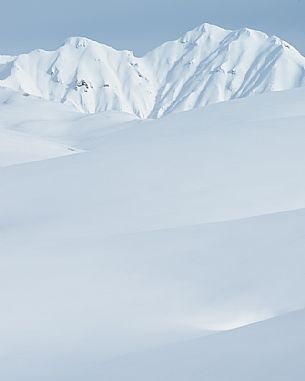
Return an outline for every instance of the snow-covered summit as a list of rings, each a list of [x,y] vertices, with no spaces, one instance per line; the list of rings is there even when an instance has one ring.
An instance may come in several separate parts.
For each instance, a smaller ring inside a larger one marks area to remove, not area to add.
[[[83,37],[69,37],[61,48],[52,52],[37,50],[16,57],[0,56],[0,85],[47,99],[72,105],[79,111],[92,113],[109,110],[125,111],[143,118],[149,117],[156,118],[172,112],[188,110],[221,101],[248,96],[254,93],[283,90],[305,85],[305,58],[289,44],[277,37],[246,28],[235,31],[230,31],[205,23],[176,40],[167,42],[140,58],[136,57],[129,51],[118,51],[108,46]]]

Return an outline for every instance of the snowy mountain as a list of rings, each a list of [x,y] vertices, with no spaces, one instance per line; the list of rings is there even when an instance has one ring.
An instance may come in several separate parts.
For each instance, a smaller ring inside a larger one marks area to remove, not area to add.
[[[49,100],[65,103],[71,105],[80,112],[92,113],[109,110],[122,111],[144,118],[156,118],[172,112],[188,110],[221,101],[248,96],[257,93],[289,89],[305,85],[305,58],[289,44],[274,36],[270,37],[264,33],[248,29],[230,31],[208,24],[204,24],[175,41],[167,42],[139,59],[131,51],[118,51],[110,47],[85,38],[75,37],[69,38],[62,47],[53,52],[37,50],[14,57],[0,56],[0,85]]]
[[[0,56],[0,339],[0,379],[7,381],[186,381],[208,381],[231,380],[239,381],[304,380],[305,324],[305,126],[305,59],[292,47],[280,39],[247,29],[234,32],[205,24],[176,41],[168,42],[140,59],[125,51],[120,52],[84,38],[71,38],[55,53],[38,50],[16,57]]]

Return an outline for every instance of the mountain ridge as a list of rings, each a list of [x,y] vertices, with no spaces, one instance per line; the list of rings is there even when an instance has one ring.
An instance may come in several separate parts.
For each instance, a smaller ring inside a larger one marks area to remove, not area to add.
[[[119,51],[109,46],[84,37],[69,37],[62,46],[55,51],[47,51],[40,49],[16,56],[0,56],[0,86],[6,87],[50,100],[72,105],[77,111],[92,113],[111,110],[128,112],[142,118],[158,118],[169,113],[188,110],[231,99],[246,97],[255,93],[283,90],[305,86],[305,58],[292,46],[280,38],[247,28],[234,31],[227,30],[205,23],[176,40],[166,42],[141,57],[136,57],[132,51],[124,50]]]

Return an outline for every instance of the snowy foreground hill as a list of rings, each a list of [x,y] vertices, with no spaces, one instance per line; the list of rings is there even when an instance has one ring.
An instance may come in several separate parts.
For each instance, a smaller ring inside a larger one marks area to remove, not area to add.
[[[292,381],[303,381],[305,377],[305,176],[305,87],[289,91],[269,93],[212,105],[201,109],[178,113],[154,120],[141,120],[131,114],[113,111],[91,114],[76,112],[72,106],[52,102],[0,88],[0,379],[7,381],[203,381]],[[53,53],[36,52],[15,61],[36,57],[40,68],[46,68]],[[43,91],[61,92],[60,87],[45,86],[41,69]],[[78,51],[72,44],[70,52],[87,51],[82,45]],[[282,48],[301,59],[292,49]],[[289,80],[299,78],[296,70]],[[28,86],[34,86],[28,77]]]
[[[65,103],[73,106],[78,111],[91,113],[108,110],[128,112],[142,118],[156,118],[172,112],[183,111],[226,100],[244,97],[257,93],[289,89],[305,85],[305,59],[299,52],[286,42],[274,36],[269,37],[264,33],[248,29],[243,29],[236,31],[228,31],[209,24],[203,24],[176,41],[167,42],[140,58],[136,57],[129,51],[118,51],[110,47],[88,39],[78,37],[70,38],[56,51],[50,52],[39,49],[16,57],[10,56],[0,56],[0,85],[49,100]]]

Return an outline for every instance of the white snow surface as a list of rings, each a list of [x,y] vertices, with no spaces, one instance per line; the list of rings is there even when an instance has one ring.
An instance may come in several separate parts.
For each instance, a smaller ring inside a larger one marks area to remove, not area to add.
[[[61,48],[52,52],[39,49],[16,57],[0,56],[0,85],[47,99],[71,105],[80,112],[92,113],[109,110],[126,112],[142,118],[156,118],[172,112],[188,110],[221,101],[248,96],[257,93],[289,89],[305,85],[305,59],[299,52],[286,42],[274,36],[269,36],[264,33],[245,28],[237,31],[230,31],[205,23],[175,41],[169,41],[140,58],[135,57],[132,51],[118,51],[110,47],[82,37],[70,37]]]
[[[112,381],[122,380],[147,381],[165,381],[172,380],[183,381],[187,380],[198,381],[207,380],[211,381],[230,380],[242,381],[273,380],[281,381],[294,380],[302,381],[305,370],[304,358],[305,348],[305,309],[277,318],[208,337],[185,342],[165,347],[157,351],[142,353],[131,356],[107,363],[101,373],[101,379]]]
[[[0,306],[0,379],[7,381],[81,381],[86,380],[133,381],[232,380],[237,381],[304,380],[305,264],[305,88],[259,95],[211,105],[201,109],[172,114],[158,120],[141,120],[131,114],[112,111],[91,115],[75,112],[72,106],[47,101],[5,88],[0,90]]]
[[[109,112],[101,114],[91,115],[75,112],[74,108],[54,102],[50,102],[33,96],[21,94],[7,88],[0,88],[0,167],[17,164],[25,162],[42,160],[62,156],[69,155],[80,152],[78,148],[81,142],[82,150],[91,149],[96,143],[97,138],[112,131],[112,126],[136,119],[134,116],[124,113],[114,112]],[[103,128],[99,128],[101,123]]]

